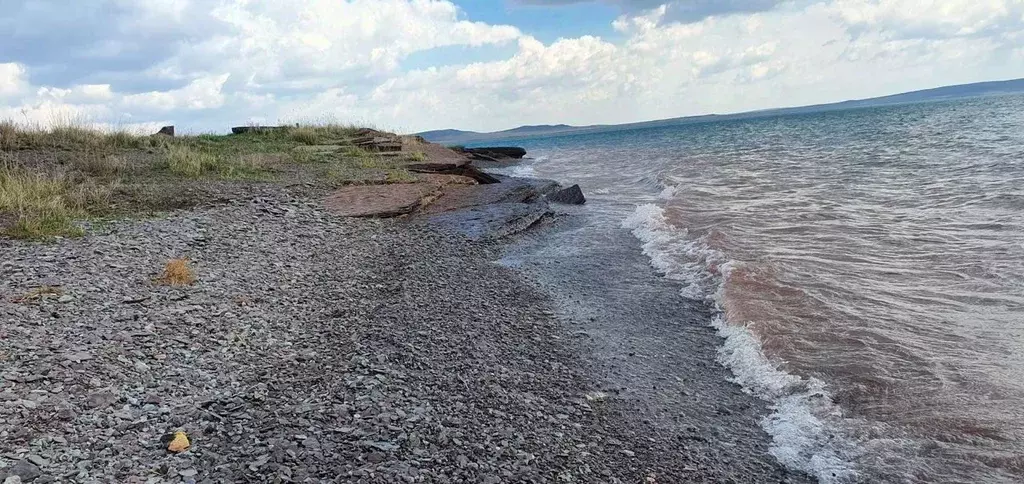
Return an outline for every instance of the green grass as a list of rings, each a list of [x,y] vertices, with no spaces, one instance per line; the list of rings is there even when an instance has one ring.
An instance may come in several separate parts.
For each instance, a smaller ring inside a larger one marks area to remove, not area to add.
[[[228,179],[261,179],[269,177],[272,170],[273,159],[266,153],[244,153],[198,147],[183,143],[172,143],[167,146],[165,155],[167,168],[171,173],[188,178],[199,178],[209,176]]]

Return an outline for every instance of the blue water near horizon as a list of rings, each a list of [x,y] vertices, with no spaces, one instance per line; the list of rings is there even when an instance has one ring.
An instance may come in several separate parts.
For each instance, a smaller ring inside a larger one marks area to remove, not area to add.
[[[632,231],[655,268],[678,284],[681,298],[703,299],[716,308],[719,316],[710,322],[724,338],[719,357],[743,387],[769,401],[772,412],[761,424],[773,439],[773,454],[786,465],[812,473],[824,482],[1021,482],[1024,478],[1024,94],[719,121],[664,127],[519,139],[532,158],[511,171],[583,186],[593,223]]]

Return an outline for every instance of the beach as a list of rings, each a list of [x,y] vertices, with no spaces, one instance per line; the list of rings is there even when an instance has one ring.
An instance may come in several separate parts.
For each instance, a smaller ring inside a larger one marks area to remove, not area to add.
[[[325,208],[323,191],[267,183],[156,217],[120,219],[89,225],[84,236],[44,241],[2,240],[1,290],[0,475],[16,482],[92,482],[808,482],[808,477],[784,470],[768,452],[769,438],[756,423],[767,411],[763,402],[728,381],[729,372],[713,360],[720,341],[707,324],[708,310],[696,302],[682,304],[669,284],[648,294],[653,307],[675,304],[673,310],[619,314],[599,311],[614,302],[614,276],[601,285],[583,259],[564,259],[563,280],[510,261],[573,228],[573,213],[562,210],[501,237],[475,240],[449,225],[422,218],[344,218]],[[166,260],[186,258],[196,281],[182,287],[158,283]],[[635,277],[658,278],[635,243],[624,248]],[[168,440],[176,431],[188,435],[189,447],[183,452],[168,451]]]

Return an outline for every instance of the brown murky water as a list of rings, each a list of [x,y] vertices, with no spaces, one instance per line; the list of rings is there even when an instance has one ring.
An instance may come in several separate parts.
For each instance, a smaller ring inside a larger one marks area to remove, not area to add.
[[[593,209],[611,226],[625,218],[657,268],[679,283],[682,296],[708,298],[721,309],[720,332],[727,337],[720,356],[742,384],[774,402],[775,413],[763,423],[775,439],[775,453],[784,463],[810,471],[823,481],[918,482],[1024,482],[1024,96],[999,97],[534,140],[525,144],[543,157],[531,166],[537,175],[572,180],[589,189]]]

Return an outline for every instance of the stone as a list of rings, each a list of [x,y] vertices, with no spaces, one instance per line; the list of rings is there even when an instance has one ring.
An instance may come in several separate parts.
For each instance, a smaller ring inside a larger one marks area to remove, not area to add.
[[[500,203],[471,207],[466,209],[456,210],[430,216],[426,222],[431,225],[440,226],[447,230],[462,234],[472,240],[494,240],[521,232],[533,226],[549,213],[547,204],[543,202],[537,203]]]
[[[22,484],[23,480],[19,477],[21,476],[13,475],[12,475],[3,480],[3,484]]]
[[[68,295],[63,295],[58,298],[58,302],[61,303],[68,303],[73,301],[74,299],[72,296]]]
[[[440,187],[431,183],[410,183],[406,184],[349,186],[337,190],[328,196],[324,202],[327,209],[332,212],[345,217],[365,217],[388,218],[408,214],[423,204],[426,199],[431,198],[438,193]]]
[[[236,127],[232,127],[231,130],[233,134],[258,133],[264,133],[276,131],[282,131],[288,129],[288,127],[276,126],[238,126]]]
[[[95,409],[104,408],[112,404],[117,401],[118,397],[111,392],[107,391],[103,391],[101,392],[96,392],[89,395],[86,399],[86,406],[91,409]]]
[[[415,173],[426,173],[456,175],[471,178],[480,184],[491,184],[500,183],[500,179],[493,175],[484,172],[469,164],[467,159],[441,162],[437,162],[415,163],[406,165],[406,169]]]
[[[522,159],[527,153],[526,149],[519,147],[478,147],[476,148],[462,148],[463,152],[470,155],[480,155],[490,159],[487,161],[497,161],[503,158]]]
[[[7,471],[9,476],[17,476],[24,482],[28,482],[40,476],[41,472],[38,466],[28,461],[28,459],[24,459],[19,461]]]
[[[586,200],[579,185],[577,184],[562,190],[552,193],[547,196],[547,200],[554,203],[574,205],[581,205],[585,204]]]
[[[154,136],[162,136],[175,137],[175,126],[163,126]]]
[[[41,467],[43,467],[49,464],[48,460],[38,455],[33,454],[26,456],[26,460],[35,465]]]
[[[558,188],[558,183],[551,180],[524,178],[496,177],[500,183],[463,186],[449,186],[445,188],[440,196],[423,210],[428,213],[438,213],[467,208],[503,203],[530,203],[541,199],[543,195]]]

